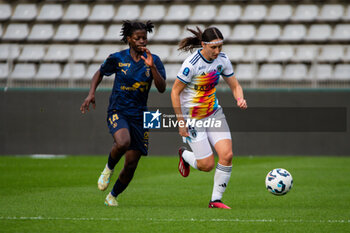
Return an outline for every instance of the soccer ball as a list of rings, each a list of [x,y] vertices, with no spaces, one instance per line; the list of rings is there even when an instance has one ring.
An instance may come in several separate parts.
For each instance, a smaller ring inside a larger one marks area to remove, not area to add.
[[[293,185],[293,179],[291,175],[287,170],[280,168],[276,168],[269,172],[266,177],[265,182],[266,187],[268,191],[275,195],[284,195],[289,192]]]

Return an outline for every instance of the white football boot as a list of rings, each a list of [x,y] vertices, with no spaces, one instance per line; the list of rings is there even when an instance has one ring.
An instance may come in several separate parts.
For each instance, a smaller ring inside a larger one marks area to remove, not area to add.
[[[110,182],[110,179],[113,173],[113,170],[110,170],[107,165],[106,166],[100,176],[98,180],[98,190],[99,188],[102,192],[103,191],[107,189]]]
[[[115,197],[109,193],[106,198],[104,204],[107,206],[118,206],[118,203]]]

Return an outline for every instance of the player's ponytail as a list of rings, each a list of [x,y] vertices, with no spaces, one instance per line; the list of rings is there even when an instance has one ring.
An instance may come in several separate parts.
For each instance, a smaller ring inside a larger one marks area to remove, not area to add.
[[[134,31],[139,30],[145,30],[150,33],[153,31],[154,25],[151,21],[147,21],[146,24],[140,22],[125,20],[123,23],[121,31],[122,41],[126,43],[127,43],[127,37],[132,35]]]
[[[213,40],[219,39],[223,40],[224,38],[220,30],[215,27],[210,27],[206,29],[202,32],[199,27],[196,27],[197,31],[187,28],[187,30],[191,32],[195,36],[184,38],[184,39],[180,41],[178,50],[184,51],[188,51],[192,52],[194,48],[202,47],[201,46],[201,42],[208,43],[212,41]]]
[[[183,39],[180,41],[178,50],[185,51],[185,52],[189,51],[192,52],[194,48],[196,48],[201,47],[202,35],[203,33],[199,27],[198,26],[196,27],[197,31],[193,30],[194,29],[186,28],[186,30],[187,30],[193,34],[194,36],[187,37]]]
[[[131,35],[132,34],[131,30],[132,32],[132,23],[128,20],[124,21],[123,22],[123,23],[121,31],[122,41],[125,41],[123,42],[127,43],[127,36]]]

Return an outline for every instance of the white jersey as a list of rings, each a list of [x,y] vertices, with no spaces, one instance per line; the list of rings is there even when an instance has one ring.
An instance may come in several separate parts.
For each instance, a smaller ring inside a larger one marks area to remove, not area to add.
[[[216,90],[215,86],[218,84],[220,76],[230,77],[234,74],[231,62],[224,53],[220,53],[216,59],[212,61],[207,60],[200,54],[201,49],[199,49],[185,60],[177,76],[178,79],[187,85],[180,95],[180,101],[182,108],[183,115],[188,115],[193,118],[197,119],[201,119],[209,116],[216,111],[219,107],[218,101],[216,95]]]

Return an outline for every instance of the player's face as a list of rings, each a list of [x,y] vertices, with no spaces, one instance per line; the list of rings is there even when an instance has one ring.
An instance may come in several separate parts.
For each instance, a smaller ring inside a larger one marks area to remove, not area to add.
[[[128,37],[129,46],[137,52],[141,53],[143,52],[142,48],[146,47],[148,41],[147,38],[147,34],[146,30],[135,30],[132,35]]]
[[[223,39],[216,39],[209,42],[213,42],[215,43],[213,44],[202,44],[203,48],[204,51],[203,51],[206,55],[206,56],[209,60],[213,60],[217,58],[219,54],[222,50],[223,43],[218,43],[216,44],[215,42],[221,41]]]

